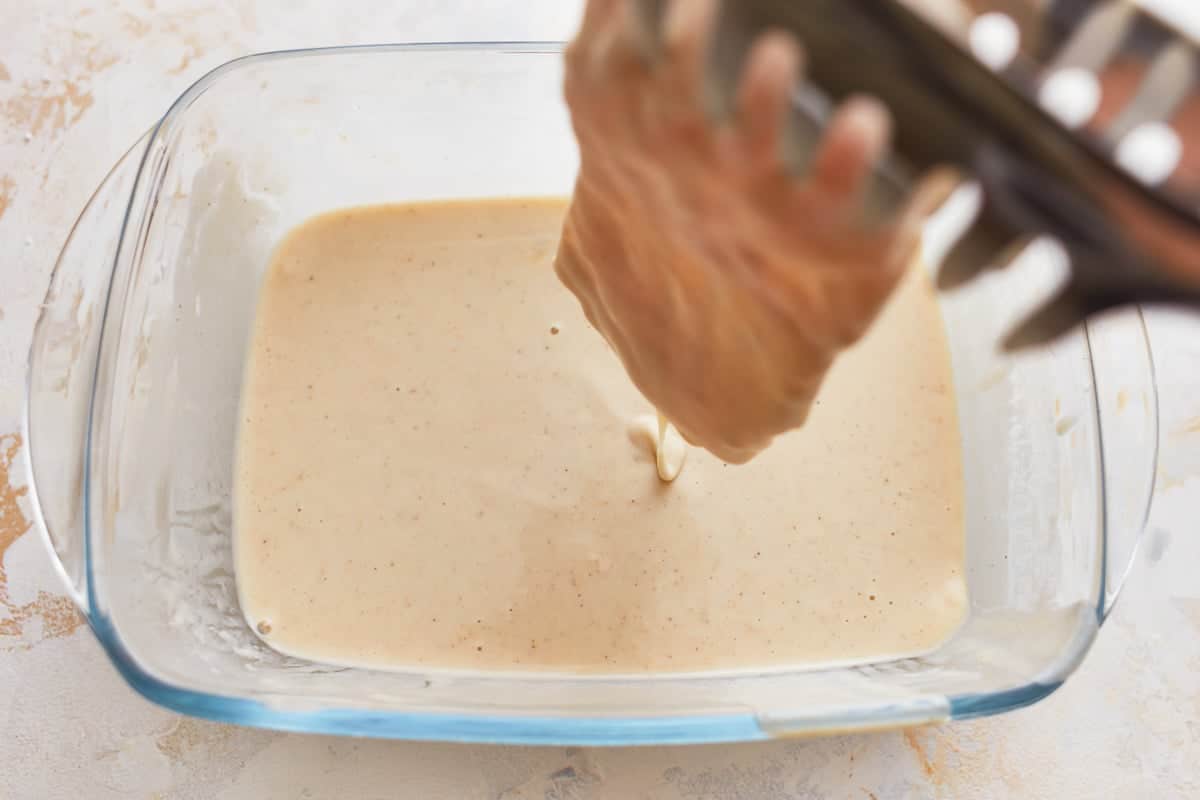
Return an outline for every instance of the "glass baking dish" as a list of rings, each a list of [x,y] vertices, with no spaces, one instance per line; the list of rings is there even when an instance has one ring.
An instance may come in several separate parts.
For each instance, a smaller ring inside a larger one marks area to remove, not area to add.
[[[1054,278],[1054,248],[1037,246],[1019,265],[939,298],[951,341],[964,447],[969,618],[951,640],[925,656],[838,668],[610,677],[342,668],[282,656],[265,647],[245,624],[238,606],[231,546],[231,496],[238,402],[249,329],[269,252],[284,232],[314,214],[343,206],[434,198],[569,194],[578,158],[560,93],[560,45],[543,43],[355,47],[271,53],[231,61],[195,83],[115,166],[81,215],[60,257],[36,329],[30,360],[26,429],[35,513],[71,594],[119,671],[138,692],[171,709],[207,718],[280,729],[401,738],[534,743],[621,744],[729,741],[915,724],[996,713],[1031,703],[1054,691],[1078,666],[1110,608],[1132,559],[1151,495],[1157,444],[1157,402],[1152,362],[1138,312],[1102,319],[1052,345],[1014,357],[999,355],[994,344],[1018,312]]]

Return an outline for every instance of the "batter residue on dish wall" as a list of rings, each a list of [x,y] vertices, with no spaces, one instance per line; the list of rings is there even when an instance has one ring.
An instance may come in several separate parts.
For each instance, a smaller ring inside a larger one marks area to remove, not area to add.
[[[566,202],[559,200],[491,200],[359,208],[325,214],[294,230],[280,245],[265,276],[243,395],[235,512],[238,583],[245,616],[276,649],[316,660],[354,664],[596,672],[688,671],[852,661],[913,654],[933,648],[956,628],[964,612],[961,453],[946,342],[935,300],[924,276],[914,269],[869,336],[836,365],[805,428],[783,437],[748,466],[730,467],[695,449],[675,483],[660,482],[650,449],[629,423],[650,410],[550,267]]]

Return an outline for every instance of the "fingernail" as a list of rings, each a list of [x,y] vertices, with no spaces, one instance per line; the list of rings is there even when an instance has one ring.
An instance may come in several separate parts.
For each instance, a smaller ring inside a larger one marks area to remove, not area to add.
[[[706,21],[711,19],[715,14],[716,4],[715,0],[673,0],[668,7],[664,24],[664,35],[667,42],[677,42],[686,40],[703,31]]]
[[[887,145],[891,138],[893,122],[890,112],[882,102],[872,96],[856,96],[847,100],[844,109],[846,124],[871,152],[879,152]]]

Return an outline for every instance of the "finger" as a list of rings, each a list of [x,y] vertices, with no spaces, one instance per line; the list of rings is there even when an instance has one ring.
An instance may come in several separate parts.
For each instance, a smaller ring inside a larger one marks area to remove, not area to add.
[[[736,98],[737,124],[742,136],[746,155],[756,162],[766,163],[773,162],[780,163],[783,155],[781,144],[794,90],[802,69],[803,55],[798,42],[789,34],[781,32],[769,32],[758,38],[747,55]]]
[[[575,41],[586,41],[592,38],[600,31],[616,24],[619,18],[620,6],[624,4],[629,0],[587,0],[584,10],[580,27],[575,37]]]
[[[569,62],[584,68],[587,74],[599,78],[631,69],[645,69],[644,57],[634,25],[635,0],[589,0],[584,21],[579,33],[568,47],[566,55]]]
[[[661,55],[663,20],[667,0],[628,0],[629,13],[628,19],[636,43],[646,61],[651,63],[657,61]]]
[[[875,164],[887,149],[891,135],[891,115],[877,99],[856,95],[840,105],[832,119],[815,156],[808,186],[824,195],[823,199],[827,206],[842,212],[858,210],[865,181]]]
[[[925,226],[929,219],[949,198],[961,184],[962,176],[956,171],[948,167],[937,167],[923,176],[893,223],[891,235],[894,239],[894,250],[899,258],[907,260],[919,245]]]
[[[690,88],[698,89],[704,73],[705,62],[718,9],[718,0],[671,0],[666,11],[663,30],[664,49],[668,67],[677,79]]]
[[[962,176],[958,171],[948,167],[935,167],[920,178],[917,186],[913,191],[900,216],[901,221],[912,221],[922,224],[944,204],[961,184]]]

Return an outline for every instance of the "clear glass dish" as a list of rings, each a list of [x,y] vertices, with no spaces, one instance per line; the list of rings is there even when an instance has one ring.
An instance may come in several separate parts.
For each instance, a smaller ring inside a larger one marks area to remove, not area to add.
[[[282,233],[315,213],[349,205],[433,198],[570,193],[577,158],[560,92],[559,45],[515,43],[362,47],[263,54],[227,63],[193,85],[115,167],[82,214],[60,256],[36,331],[30,362],[26,427],[35,513],[72,595],[120,672],[139,693],[171,709],[208,718],[281,729],[402,738],[538,743],[624,744],[729,741],[904,725],[996,713],[1028,704],[1054,691],[1080,663],[1116,596],[1142,531],[1155,473],[1157,409],[1153,368],[1139,314],[1103,319],[1049,347],[1010,358],[997,354],[995,343],[1015,314],[1053,278],[1053,253],[1043,247],[1018,266],[940,299],[952,346],[965,453],[969,618],[952,640],[927,656],[841,668],[609,678],[339,668],[282,656],[264,647],[242,620],[234,584],[230,506],[237,413],[247,336],[269,252]]]

